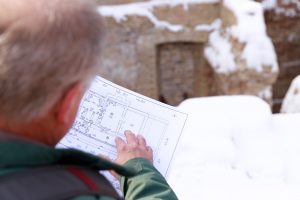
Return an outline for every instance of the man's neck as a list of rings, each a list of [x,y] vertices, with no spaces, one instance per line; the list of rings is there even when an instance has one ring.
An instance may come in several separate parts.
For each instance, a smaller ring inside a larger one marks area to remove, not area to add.
[[[41,143],[52,146],[56,145],[57,141],[53,138],[55,138],[55,129],[50,127],[54,127],[55,126],[51,126],[51,120],[42,119],[28,122],[24,122],[12,121],[2,120],[0,117],[0,130],[1,130],[9,134],[25,138],[29,140]]]

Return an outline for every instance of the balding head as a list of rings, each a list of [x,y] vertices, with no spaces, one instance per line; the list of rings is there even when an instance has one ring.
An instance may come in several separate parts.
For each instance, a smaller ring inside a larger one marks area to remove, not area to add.
[[[39,117],[54,105],[55,103],[72,84],[79,82],[87,83],[96,72],[103,34],[103,24],[94,4],[87,0],[0,0],[0,117],[13,120],[30,120]]]

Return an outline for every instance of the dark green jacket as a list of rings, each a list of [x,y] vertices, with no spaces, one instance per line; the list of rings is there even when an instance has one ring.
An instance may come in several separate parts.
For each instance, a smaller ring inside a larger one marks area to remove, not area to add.
[[[131,199],[135,200],[140,199],[166,199],[168,200],[177,199],[175,194],[167,183],[163,176],[156,170],[150,162],[142,158],[138,158],[128,161],[124,166],[120,166],[97,157],[74,149],[56,149],[40,144],[26,141],[22,139],[12,140],[4,140],[0,139],[0,177],[7,174],[16,172],[25,169],[53,165],[73,165],[91,167],[100,170],[114,170],[121,174],[121,185],[125,199]],[[99,197],[93,196],[80,196],[73,199],[74,200],[111,200],[112,198],[103,196]],[[124,175],[132,173],[135,175],[129,176]]]

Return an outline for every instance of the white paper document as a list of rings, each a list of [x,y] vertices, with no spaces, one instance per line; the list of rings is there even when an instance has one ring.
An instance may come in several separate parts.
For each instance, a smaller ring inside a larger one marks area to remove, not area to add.
[[[60,142],[57,146],[59,148],[75,148],[97,155],[101,154],[106,156],[113,160],[116,158],[116,148],[114,140],[118,136],[125,140],[124,131],[129,130],[134,133],[143,135],[146,139],[148,145],[153,149],[154,155],[154,166],[166,177],[171,160],[187,118],[187,114],[180,112],[176,108],[159,102],[119,86],[100,77],[96,77],[90,88],[85,94],[83,98],[75,121],[70,131]],[[113,177],[108,177],[115,187],[118,188],[118,183],[111,178]]]

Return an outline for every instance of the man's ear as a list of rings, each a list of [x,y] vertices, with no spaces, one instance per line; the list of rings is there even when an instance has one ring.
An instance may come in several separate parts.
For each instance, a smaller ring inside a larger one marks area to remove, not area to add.
[[[83,88],[82,84],[78,83],[76,83],[70,87],[65,93],[58,104],[56,111],[56,120],[60,123],[67,124],[72,123],[75,117],[84,91],[83,92]]]

